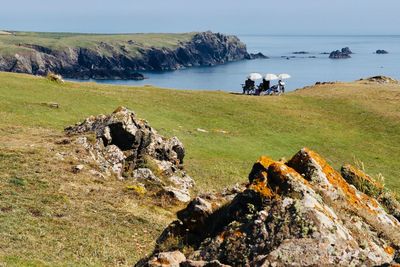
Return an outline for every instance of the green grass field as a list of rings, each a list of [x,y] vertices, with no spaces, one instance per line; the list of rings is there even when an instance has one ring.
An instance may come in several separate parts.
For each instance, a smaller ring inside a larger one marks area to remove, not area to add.
[[[133,55],[141,48],[157,47],[158,48],[174,48],[178,46],[180,42],[185,42],[190,40],[195,33],[171,34],[140,34],[90,34],[68,33],[51,33],[29,32],[11,32],[14,34],[1,34],[0,30],[0,54],[5,55],[12,54],[26,50],[32,49],[24,47],[32,44],[42,46],[54,50],[64,50],[68,48],[73,48],[78,47],[105,50],[100,52],[107,53],[107,47],[102,46],[102,43],[107,43],[107,46],[111,46],[115,49],[120,49],[122,48]]]
[[[301,148],[306,146],[318,152],[337,168],[346,162],[362,161],[367,172],[373,175],[383,174],[387,187],[400,193],[400,170],[398,160],[400,156],[400,88],[398,84],[380,84],[364,82],[325,85],[297,91],[278,97],[258,97],[238,95],[221,92],[170,90],[151,87],[133,87],[100,85],[92,83],[72,83],[58,84],[42,78],[18,74],[0,73],[0,261],[12,266],[130,265],[151,251],[155,239],[163,228],[173,219],[175,209],[150,206],[145,201],[124,191],[127,183],[113,180],[95,181],[84,174],[72,175],[68,170],[75,161],[59,163],[53,155],[58,148],[53,142],[62,137],[62,129],[91,115],[111,113],[116,107],[123,105],[135,111],[139,117],[144,118],[163,135],[170,136],[177,135],[183,142],[187,151],[185,165],[188,172],[196,180],[198,191],[213,191],[245,181],[253,163],[260,155],[268,155],[276,159],[283,157],[288,159]],[[40,103],[55,102],[60,104],[60,109],[53,109]],[[199,132],[198,127],[208,132]]]

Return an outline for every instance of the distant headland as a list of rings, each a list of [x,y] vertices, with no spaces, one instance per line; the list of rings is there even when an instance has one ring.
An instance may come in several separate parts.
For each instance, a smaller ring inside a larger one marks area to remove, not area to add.
[[[23,73],[38,75],[44,75],[50,72],[58,73],[67,78],[80,79],[141,79],[145,78],[139,71],[156,71],[173,70],[196,66],[212,66],[229,62],[257,58],[266,58],[262,53],[252,54],[247,52],[246,45],[236,36],[210,32],[198,32],[178,34],[89,34],[67,33],[44,33],[3,31],[0,35],[0,71]]]

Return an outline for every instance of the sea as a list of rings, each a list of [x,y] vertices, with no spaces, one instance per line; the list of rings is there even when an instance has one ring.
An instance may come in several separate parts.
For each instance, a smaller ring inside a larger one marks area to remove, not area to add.
[[[254,53],[260,52],[269,57],[268,59],[245,60],[211,67],[194,67],[175,71],[153,72],[142,72],[148,79],[140,81],[128,80],[103,80],[95,82],[118,85],[130,85],[134,86],[151,85],[164,88],[186,89],[193,90],[219,90],[233,92],[242,92],[241,85],[249,73],[257,72],[261,74],[272,73],[276,74],[287,73],[292,77],[286,80],[286,90],[290,91],[320,82],[337,81],[352,81],[376,75],[384,75],[400,79],[400,35],[392,36],[309,36],[254,35],[237,35],[246,44],[249,52]],[[353,53],[349,59],[329,59],[329,54],[323,54],[349,46]],[[386,50],[390,54],[375,54],[377,49]],[[293,54],[296,52],[305,52],[308,54]]]

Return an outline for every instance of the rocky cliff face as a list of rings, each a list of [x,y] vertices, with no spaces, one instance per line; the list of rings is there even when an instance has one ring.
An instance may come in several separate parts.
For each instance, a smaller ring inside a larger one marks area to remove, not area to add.
[[[124,45],[118,47],[104,42],[99,42],[96,47],[92,48],[71,47],[59,50],[33,44],[20,44],[22,50],[11,56],[0,55],[0,71],[14,72],[43,75],[49,72],[57,73],[67,78],[90,79],[140,79],[144,77],[137,72],[147,70],[151,71],[174,70],[194,66],[211,66],[232,61],[264,57],[263,55],[247,53],[246,45],[235,36],[229,36],[217,33],[208,32],[196,33],[190,41],[179,43],[178,48],[147,48],[139,49],[137,55],[133,56],[124,49]],[[128,40],[126,46],[130,45]]]
[[[342,168],[342,174],[336,171],[318,154],[304,147],[288,162],[278,162],[264,156],[254,165],[249,177],[249,183],[244,187],[216,194],[202,195],[196,198],[184,209],[178,213],[178,220],[172,223],[159,238],[153,255],[137,264],[137,266],[387,266],[400,262],[400,224],[398,220],[399,208],[397,200],[378,183],[361,171],[351,166],[347,165]]]

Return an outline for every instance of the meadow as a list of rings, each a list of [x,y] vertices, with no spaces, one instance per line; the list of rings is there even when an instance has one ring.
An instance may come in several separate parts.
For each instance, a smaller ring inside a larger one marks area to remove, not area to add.
[[[162,134],[169,137],[176,136],[184,143],[186,149],[185,166],[188,173],[195,179],[197,192],[214,191],[245,182],[253,163],[263,154],[276,159],[284,158],[288,159],[303,147],[308,147],[323,155],[337,170],[345,163],[357,163],[364,166],[366,171],[373,176],[383,176],[387,187],[400,194],[400,170],[398,160],[400,156],[400,85],[392,83],[382,84],[364,81],[319,85],[276,96],[257,97],[220,92],[161,89],[150,86],[134,87],[103,85],[92,83],[55,83],[44,78],[20,74],[0,73],[0,261],[12,266],[130,265],[151,251],[155,239],[166,225],[175,218],[174,212],[180,207],[164,207],[154,206],[125,190],[130,181],[104,180],[95,180],[84,173],[72,174],[69,169],[76,163],[73,159],[61,162],[54,156],[61,148],[55,144],[63,135],[63,129],[91,115],[110,113],[119,106],[125,106],[135,111],[138,116],[145,119]],[[59,103],[60,108],[52,108],[47,103]]]

